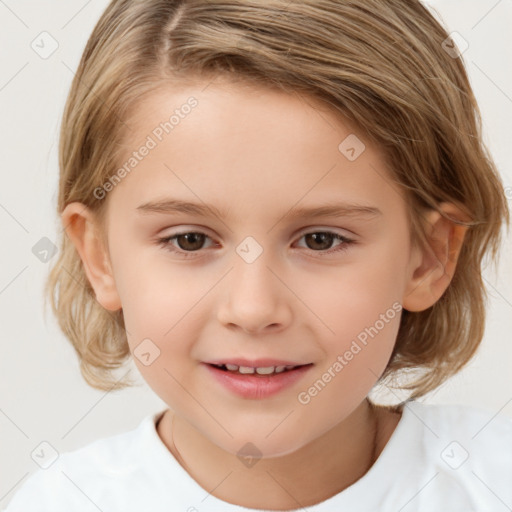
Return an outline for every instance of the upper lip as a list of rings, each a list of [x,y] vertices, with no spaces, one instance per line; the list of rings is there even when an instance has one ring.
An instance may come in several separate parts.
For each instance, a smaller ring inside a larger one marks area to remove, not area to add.
[[[301,366],[305,364],[311,364],[309,363],[302,363],[278,359],[262,358],[251,360],[243,358],[221,358],[213,360],[206,361],[207,364],[220,365],[224,365],[229,364],[246,367],[260,368],[263,367],[290,366]]]

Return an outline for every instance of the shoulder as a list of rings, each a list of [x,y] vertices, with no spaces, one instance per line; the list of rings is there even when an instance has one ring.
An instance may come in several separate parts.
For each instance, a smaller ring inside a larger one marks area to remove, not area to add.
[[[427,404],[413,401],[406,403],[404,407],[409,408],[408,417],[409,423],[420,423],[425,445],[431,447],[446,448],[446,452],[442,451],[444,456],[449,460],[452,453],[459,454],[458,460],[467,452],[467,461],[473,455],[474,462],[477,462],[479,456],[486,454],[486,460],[494,460],[495,464],[502,462],[510,467],[512,463],[512,419],[499,413],[473,406],[463,405],[453,405]],[[489,449],[495,449],[499,447],[504,451],[503,458],[496,452],[494,459],[489,457]],[[510,446],[511,450],[507,451]]]
[[[155,420],[159,412],[145,417],[135,429],[94,441],[74,451],[61,453],[52,465],[45,469],[38,469],[28,477],[10,501],[5,512],[25,512],[48,511],[56,512],[74,510],[86,512],[98,510],[94,497],[111,488],[114,481],[120,482],[132,478],[140,469],[140,457]]]
[[[439,439],[448,437],[459,438],[476,447],[503,442],[512,442],[512,419],[502,414],[498,411],[493,411],[478,407],[458,404],[454,405],[434,404],[427,404],[413,401],[405,404],[410,412],[409,416],[414,416],[416,420],[422,423],[424,430],[432,434],[429,439]]]
[[[487,510],[490,502],[499,507],[502,502],[512,502],[512,492],[510,484],[512,480],[512,419],[495,411],[467,405],[449,405],[427,404],[413,401],[406,403],[407,413],[407,424],[411,432],[415,431],[419,437],[420,455],[421,461],[425,468],[429,468],[429,473],[435,483],[432,487],[442,494],[442,489],[449,489],[473,506],[475,510]]]

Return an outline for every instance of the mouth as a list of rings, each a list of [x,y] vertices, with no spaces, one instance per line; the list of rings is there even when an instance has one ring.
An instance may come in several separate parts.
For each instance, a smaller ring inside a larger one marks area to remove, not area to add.
[[[227,363],[225,364],[206,363],[222,371],[236,373],[242,375],[265,376],[269,376],[289,372],[302,367],[312,365],[313,363],[302,365],[286,365],[264,366],[246,366]]]
[[[313,366],[313,363],[303,364],[284,364],[270,365],[267,359],[263,364],[259,362],[250,367],[245,360],[243,365],[232,362],[217,362],[202,363],[208,372],[221,387],[229,392],[245,399],[260,400],[268,398],[295,386],[300,382]]]

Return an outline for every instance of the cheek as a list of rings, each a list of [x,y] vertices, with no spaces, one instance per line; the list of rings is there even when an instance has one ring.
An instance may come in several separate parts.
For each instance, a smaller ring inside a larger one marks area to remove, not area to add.
[[[399,328],[402,311],[400,300],[393,301],[390,295],[374,295],[368,290],[364,291],[360,290],[348,295],[349,299],[329,304],[330,326],[334,333],[324,329],[321,338],[322,347],[326,356],[309,380],[304,384],[297,401],[308,410],[316,412],[311,415],[317,418],[323,416],[328,419],[327,423],[334,424],[343,419],[347,412],[353,410],[372,390],[388,363],[394,347]]]
[[[395,344],[402,312],[401,302],[404,283],[404,262],[392,242],[382,245],[376,250],[351,260],[349,264],[337,268],[326,278],[316,282],[316,287],[309,286],[308,306],[323,322],[315,321],[318,326],[316,331],[326,356],[313,379],[322,391],[318,401],[328,406],[329,400],[339,400],[343,396],[342,402],[361,399],[369,393],[387,365]],[[308,393],[305,399],[311,398]]]
[[[117,259],[114,263],[116,285],[122,304],[127,330],[135,332],[140,335],[162,339],[178,322],[181,326],[187,324],[188,312],[192,310],[194,305],[208,290],[208,282],[198,282],[185,266],[167,261],[164,254],[159,254],[160,249],[150,248],[141,248],[128,246],[117,248]]]
[[[120,270],[119,276],[122,283],[120,293],[128,341],[134,362],[143,378],[162,399],[167,401],[171,397],[179,397],[183,395],[183,389],[178,383],[187,384],[189,375],[194,363],[190,356],[194,341],[198,339],[201,326],[201,308],[196,306],[201,297],[207,293],[209,287],[203,282],[192,285],[190,278],[176,266],[168,266],[162,269],[162,264],[157,262],[143,264],[141,258],[133,259],[126,258],[123,262],[124,268]]]
[[[192,352],[195,342],[201,337],[201,330],[204,326],[206,297],[220,277],[208,272],[208,278],[202,278],[197,271],[175,263],[170,263],[160,256],[156,257],[148,251],[144,254],[131,251],[129,257],[120,258],[117,277],[118,289],[121,298],[128,342],[135,363],[144,379],[160,397],[182,396],[182,389],[177,383],[187,383],[195,363]]]
[[[305,284],[301,291],[309,308],[324,324],[324,338],[333,340],[334,345],[339,339],[348,340],[355,339],[361,334],[360,338],[364,341],[365,329],[369,329],[376,325],[378,332],[382,331],[382,337],[394,339],[398,328],[391,327],[399,321],[397,313],[400,309],[405,280],[404,265],[396,251],[382,247],[381,249],[370,252],[350,260],[324,274],[318,274],[315,279]]]

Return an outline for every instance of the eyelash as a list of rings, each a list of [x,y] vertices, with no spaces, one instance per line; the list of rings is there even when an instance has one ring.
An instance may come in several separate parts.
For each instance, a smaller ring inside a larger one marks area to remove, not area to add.
[[[201,251],[201,249],[194,251],[184,251],[173,246],[170,242],[177,239],[178,237],[189,234],[205,235],[206,237],[212,239],[204,233],[196,231],[185,231],[166,237],[157,239],[157,243],[168,251],[178,254],[185,259],[190,258]],[[355,240],[350,239],[337,233],[328,230],[324,231],[320,230],[321,231],[313,231],[305,233],[299,238],[299,240],[308,235],[315,234],[325,234],[332,235],[335,242],[336,240],[343,242],[334,249],[316,251],[309,249],[310,252],[314,253],[327,254],[340,253],[348,249],[349,246],[355,244]]]

